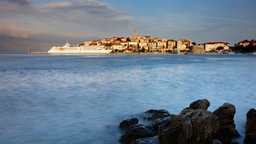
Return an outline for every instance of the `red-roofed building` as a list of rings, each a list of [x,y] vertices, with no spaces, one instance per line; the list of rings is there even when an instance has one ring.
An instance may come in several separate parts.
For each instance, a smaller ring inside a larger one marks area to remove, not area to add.
[[[238,46],[244,46],[245,47],[251,44],[254,45],[256,45],[256,41],[254,40],[248,41],[250,40],[244,40],[242,41],[237,43]]]

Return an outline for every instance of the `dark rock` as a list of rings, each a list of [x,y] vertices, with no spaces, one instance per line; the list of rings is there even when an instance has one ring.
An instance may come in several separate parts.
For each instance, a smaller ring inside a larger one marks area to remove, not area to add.
[[[170,116],[169,112],[165,110],[156,110],[153,109],[149,110],[145,112],[147,115],[145,118],[145,119],[150,120],[156,120],[162,118],[164,118]]]
[[[228,144],[231,143],[231,139],[234,137],[237,137],[237,131],[233,128],[229,126],[225,127],[221,127],[221,128],[218,132],[215,137],[221,140],[224,144]]]
[[[150,137],[138,139],[132,142],[132,144],[160,144],[158,136],[153,136],[155,137]]]
[[[246,126],[246,136],[244,142],[246,144],[256,144],[256,111],[255,109],[251,109],[247,112],[246,117],[247,117]]]
[[[127,144],[128,144],[136,140],[137,139],[141,138],[152,137],[156,135],[154,131],[148,127],[146,127],[142,125],[138,125],[134,127],[132,127],[125,132],[125,135],[121,136],[120,141],[121,142]]]
[[[219,128],[219,121],[217,116],[208,111],[200,109],[196,110],[192,110],[192,111],[187,113],[181,117],[177,116],[176,118],[172,119],[168,126],[165,126],[160,132],[159,136],[159,140],[161,144],[208,144],[212,143],[212,141]]]
[[[233,119],[236,111],[235,106],[229,103],[224,103],[223,105],[213,112],[213,114],[214,114],[220,118],[221,125],[224,125],[225,126],[229,124],[234,126],[235,127],[234,121]]]
[[[210,105],[210,102],[206,99],[201,99],[203,100],[198,100],[191,103],[190,106],[181,111],[182,112],[179,114],[184,115],[187,113],[192,111],[193,110],[199,109],[206,110],[207,110]]]
[[[124,120],[119,124],[119,128],[124,129],[128,129],[138,124],[139,120],[136,118],[132,118],[130,119]]]
[[[244,139],[244,144],[256,144],[256,133],[248,133],[250,134],[246,134],[245,141]]]
[[[210,105],[210,101],[203,99],[192,102],[189,107],[184,109],[179,115],[171,115],[168,111],[164,110],[154,110],[152,109],[148,111],[144,115],[140,117],[142,121],[146,126],[138,124],[139,119],[135,118],[129,119],[122,121],[119,125],[121,129],[125,129],[125,134],[120,138],[120,142],[127,144],[230,144],[232,138],[240,136],[235,128],[234,117],[236,110],[234,105],[227,103],[224,104],[212,113],[207,110]],[[256,132],[254,131],[256,128],[256,110],[250,110],[251,112],[247,114],[247,118],[250,118],[248,125],[248,135],[245,140],[245,144],[250,144],[255,143],[256,139]]]
[[[247,113],[246,115],[247,119],[246,124],[246,133],[256,133],[256,110],[254,109],[250,109]]]
[[[191,103],[189,107],[189,108],[194,109],[200,109],[207,110],[210,105],[210,102],[206,99],[201,99],[203,100],[198,100]]]
[[[208,111],[200,109],[189,112],[182,117],[182,131],[178,138],[180,144],[186,144],[184,143],[195,144],[208,144],[212,143],[212,141],[219,128],[219,120],[217,116]]]
[[[220,139],[223,143],[227,144],[231,143],[231,139],[234,137],[236,137],[240,136],[235,128],[236,126],[234,122],[234,117],[236,110],[234,105],[228,103],[224,103],[223,105],[213,112],[220,120],[220,125],[221,125],[219,130],[215,137],[215,138]]]
[[[167,123],[171,120],[171,117],[163,117],[165,118],[160,118],[156,120],[155,119],[152,123],[152,125],[155,131],[158,131],[159,127],[159,126],[163,125]]]
[[[171,121],[160,126],[159,127],[159,140],[161,144],[177,144],[178,142],[178,135],[180,135],[182,127],[181,116],[173,116],[171,120]]]

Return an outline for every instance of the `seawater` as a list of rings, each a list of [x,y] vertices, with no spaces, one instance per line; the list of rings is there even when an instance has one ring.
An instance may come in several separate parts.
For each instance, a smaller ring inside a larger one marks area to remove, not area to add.
[[[208,110],[213,111],[226,102],[236,105],[235,124],[242,138],[235,140],[243,143],[245,130],[246,112],[251,108],[256,108],[255,104],[256,100],[255,86],[256,80],[256,57],[245,55],[43,55],[13,54],[0,54],[0,143],[7,144],[106,144],[119,144],[118,140],[122,133],[118,128],[120,121],[150,109],[165,109],[174,114],[178,114],[183,109],[188,106],[192,101],[200,99],[207,99],[212,103]]]

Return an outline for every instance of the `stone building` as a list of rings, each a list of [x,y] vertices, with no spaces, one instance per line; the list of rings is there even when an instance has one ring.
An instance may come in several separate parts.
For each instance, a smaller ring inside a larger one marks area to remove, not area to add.
[[[227,42],[207,42],[203,44],[204,46],[205,53],[206,52],[216,51],[218,47],[222,47],[224,51],[225,50],[229,50],[229,43]]]

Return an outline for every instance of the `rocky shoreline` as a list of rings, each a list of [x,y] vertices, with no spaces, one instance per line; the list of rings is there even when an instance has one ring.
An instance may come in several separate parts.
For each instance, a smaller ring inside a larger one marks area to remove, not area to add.
[[[238,137],[241,135],[236,131],[236,126],[234,122],[234,116],[236,112],[236,109],[234,105],[229,103],[225,103],[213,112],[207,110],[211,103],[206,99],[201,99],[203,100],[198,100],[191,103],[190,106],[181,111],[179,115],[171,114],[165,110],[154,110],[152,109],[145,112],[140,117],[136,117],[124,120],[119,124],[119,128],[124,131],[124,135],[122,135],[119,141],[124,144],[231,144],[232,138]],[[246,115],[247,116],[246,129],[246,136],[244,142],[246,144],[256,144],[256,109],[250,109]],[[239,142],[233,142],[233,144],[237,144]]]

